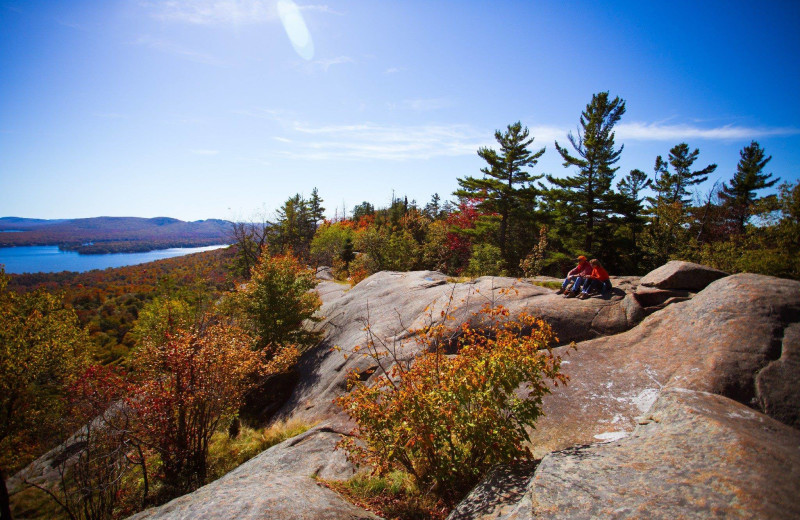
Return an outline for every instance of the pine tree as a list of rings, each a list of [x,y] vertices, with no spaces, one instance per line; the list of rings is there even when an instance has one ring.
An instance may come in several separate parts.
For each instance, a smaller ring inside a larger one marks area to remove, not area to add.
[[[491,148],[483,147],[478,150],[478,155],[487,162],[488,166],[481,168],[484,178],[466,177],[458,180],[460,187],[454,194],[462,198],[481,198],[479,207],[482,213],[496,213],[499,218],[499,227],[498,244],[503,258],[509,267],[515,268],[519,264],[520,254],[510,246],[508,238],[510,229],[531,213],[520,214],[519,208],[535,206],[535,199],[539,192],[532,184],[544,175],[534,176],[524,169],[536,166],[539,158],[545,153],[545,147],[533,153],[528,147],[535,141],[533,137],[529,138],[529,131],[527,127],[523,128],[519,121],[508,126],[506,132],[496,131],[495,138],[500,145],[499,152]]]
[[[641,192],[650,186],[651,182],[646,173],[638,169],[634,169],[618,183],[619,199],[618,208],[626,227],[630,232],[629,243],[622,247],[623,251],[629,251],[632,265],[625,266],[630,273],[638,270],[640,261],[640,254],[637,239],[646,221],[643,203],[646,198],[640,196]]]
[[[651,182],[646,173],[638,169],[634,169],[624,178],[618,184],[618,188],[621,199],[620,208],[625,221],[632,226],[632,241],[635,248],[636,238],[636,232],[643,225],[644,219],[643,215],[644,211],[643,201],[644,197],[640,198],[639,196],[642,191],[650,186]]]
[[[743,233],[746,222],[752,213],[752,209],[758,199],[755,192],[759,190],[771,187],[781,179],[768,180],[772,177],[771,173],[767,174],[761,173],[772,157],[765,157],[765,151],[757,142],[753,141],[740,151],[740,160],[733,178],[730,182],[730,188],[724,183],[719,194],[722,201],[729,209],[733,221],[739,234]]]
[[[354,207],[352,214],[352,219],[357,222],[361,219],[365,217],[371,216],[375,214],[375,208],[370,202],[365,201],[360,204]]]
[[[593,96],[580,118],[580,126],[577,136],[570,132],[568,138],[577,155],[572,155],[567,149],[555,143],[556,148],[564,161],[564,167],[576,166],[578,171],[577,175],[561,179],[548,175],[547,180],[557,187],[551,190],[548,198],[556,203],[562,212],[561,219],[568,233],[583,235],[583,247],[585,252],[591,252],[597,237],[607,234],[606,225],[615,203],[612,187],[613,178],[619,167],[612,167],[619,159],[624,146],[615,149],[615,135],[612,129],[625,112],[625,101],[617,97],[610,101],[608,92],[601,92]]]
[[[309,203],[299,193],[287,200],[277,212],[277,217],[273,227],[275,235],[271,241],[271,249],[273,253],[282,253],[291,252],[302,258],[306,258],[309,252],[311,241],[314,235],[314,218]]]
[[[325,209],[322,205],[323,200],[319,196],[316,186],[311,192],[311,196],[308,202],[309,213],[312,220],[314,233],[316,232],[318,225],[324,218]]]
[[[673,147],[669,153],[668,161],[664,161],[661,156],[656,157],[655,170],[655,179],[653,186],[661,201],[668,204],[679,202],[686,208],[691,202],[691,196],[688,188],[706,181],[709,174],[715,172],[717,164],[711,164],[699,171],[691,171],[691,167],[698,157],[699,149],[689,152],[689,147],[685,142]],[[673,173],[668,169],[672,165]]]
[[[440,217],[440,207],[441,209],[440,201],[440,197],[438,193],[434,193],[430,201],[423,210],[423,213],[431,219],[434,220]]]

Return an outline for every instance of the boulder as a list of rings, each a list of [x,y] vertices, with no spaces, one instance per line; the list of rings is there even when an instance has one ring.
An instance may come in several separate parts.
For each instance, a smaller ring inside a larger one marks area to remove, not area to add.
[[[495,488],[507,489],[504,482],[487,478],[451,514],[450,519],[530,519],[652,518],[657,519],[690,518],[745,518],[776,519],[800,517],[800,503],[796,499],[800,490],[800,432],[730,399],[709,393],[674,388],[664,391],[631,435],[617,441],[589,446],[580,446],[547,455],[535,470],[526,475],[517,473],[510,484],[515,493],[497,494]]]
[[[319,266],[316,270],[316,278],[320,280],[326,281],[330,281],[334,280],[333,272],[331,267],[327,266]]]
[[[640,285],[662,289],[675,289],[693,291],[700,291],[712,282],[728,275],[724,272],[710,267],[683,261],[671,261],[666,264],[652,271],[640,279]]]
[[[651,315],[634,328],[620,334],[577,343],[576,348],[560,347],[554,351],[564,359],[563,372],[570,377],[569,383],[556,389],[543,400],[543,415],[530,433],[534,454],[541,457],[550,452],[628,434],[635,426],[637,417],[649,408],[664,388],[679,387],[723,395],[755,408],[789,425],[797,424],[800,413],[797,328],[800,317],[800,282],[750,274],[738,274],[718,280],[690,300],[672,305]]]
[[[674,302],[678,299],[678,301],[683,301],[690,298],[693,294],[688,291],[682,290],[677,290],[659,289],[654,287],[640,286],[632,293],[632,297],[644,308],[663,308],[664,304],[670,301]]]
[[[379,519],[375,515],[344,500],[341,496],[320,484],[313,477],[335,480],[346,479],[354,473],[354,467],[347,461],[344,452],[335,450],[335,446],[342,437],[341,430],[350,427],[341,423],[331,422],[319,426],[269,449],[217,480],[197,490],[158,507],[148,509],[132,517],[131,520],[190,520],[233,518],[244,520],[308,520],[320,518],[336,520]]]
[[[756,391],[759,407],[769,415],[787,424],[800,429],[800,416],[797,405],[800,401],[800,323],[793,323],[785,329],[781,343],[775,347],[780,349],[780,356],[769,364],[759,372],[756,378]]]

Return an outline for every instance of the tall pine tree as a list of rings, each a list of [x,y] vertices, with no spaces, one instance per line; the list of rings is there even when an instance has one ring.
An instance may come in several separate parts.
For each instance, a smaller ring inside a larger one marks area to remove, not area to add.
[[[509,268],[514,269],[523,255],[513,247],[509,239],[510,231],[528,217],[532,217],[530,209],[534,206],[538,191],[532,184],[544,175],[534,176],[524,169],[536,166],[539,158],[545,153],[545,147],[533,153],[528,147],[535,141],[533,137],[529,138],[529,131],[527,127],[523,128],[519,121],[508,126],[505,132],[495,131],[495,138],[500,146],[500,151],[482,146],[478,151],[478,155],[487,162],[488,166],[482,168],[483,178],[466,177],[457,181],[462,188],[453,193],[458,197],[482,199],[478,208],[484,213],[496,213],[499,218],[499,226],[497,242],[504,260]],[[526,207],[528,211],[519,211]]]
[[[325,209],[322,205],[323,199],[319,195],[316,187],[311,191],[311,196],[308,202],[308,207],[313,224],[313,230],[316,232],[318,225],[324,218]]]
[[[598,236],[607,240],[609,231],[607,224],[616,202],[612,188],[613,179],[618,167],[612,167],[619,159],[624,146],[615,150],[615,135],[612,129],[625,112],[625,101],[616,96],[612,101],[607,91],[595,94],[582,113],[577,135],[569,133],[568,138],[575,154],[555,143],[556,148],[564,161],[564,167],[578,167],[578,174],[572,177],[558,178],[548,175],[547,180],[555,186],[548,195],[558,209],[562,228],[574,238],[583,237],[583,251],[590,254]]]
[[[668,204],[679,202],[686,208],[691,202],[691,195],[688,188],[706,181],[709,174],[715,172],[717,164],[711,164],[698,171],[692,171],[691,169],[699,154],[699,148],[690,153],[689,147],[685,142],[673,147],[669,152],[668,161],[664,161],[661,156],[656,157],[655,170],[655,180],[652,186],[658,195],[660,202]],[[672,166],[672,172],[668,167]]]
[[[780,179],[769,180],[773,175],[761,173],[772,157],[765,157],[765,151],[757,142],[753,141],[740,151],[740,160],[737,166],[737,170],[729,186],[724,183],[719,194],[720,198],[729,211],[737,232],[741,234],[744,230],[745,224],[751,215],[753,207],[759,199],[756,195],[756,191],[771,187],[777,183]]]

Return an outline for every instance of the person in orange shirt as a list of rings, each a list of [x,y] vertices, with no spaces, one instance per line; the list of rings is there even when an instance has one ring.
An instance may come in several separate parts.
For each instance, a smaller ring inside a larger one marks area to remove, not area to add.
[[[567,287],[571,282],[575,282],[573,286],[573,290],[576,295],[584,278],[585,279],[592,273],[592,267],[585,256],[581,255],[577,257],[578,265],[568,273],[561,287],[556,294],[561,294],[567,291]]]
[[[598,289],[604,295],[608,293],[612,288],[608,273],[596,258],[589,261],[592,267],[592,272],[586,282],[584,282],[582,292],[579,297],[579,299],[585,299],[589,298],[589,292],[594,289]]]

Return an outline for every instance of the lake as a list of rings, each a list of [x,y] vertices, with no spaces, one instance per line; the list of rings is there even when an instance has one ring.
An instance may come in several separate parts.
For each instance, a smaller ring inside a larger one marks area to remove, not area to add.
[[[0,248],[0,264],[5,264],[5,272],[15,274],[39,272],[51,272],[70,271],[83,272],[92,270],[140,264],[162,259],[169,258],[227,247],[227,245],[216,245],[212,246],[189,248],[174,248],[145,252],[83,255],[76,252],[59,250],[58,246],[27,246]]]

